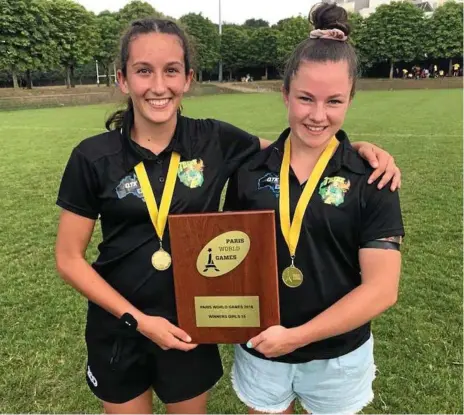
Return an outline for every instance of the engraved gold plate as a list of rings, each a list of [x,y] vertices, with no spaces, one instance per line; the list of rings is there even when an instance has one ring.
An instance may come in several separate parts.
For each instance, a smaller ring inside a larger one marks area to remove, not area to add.
[[[246,257],[250,248],[250,238],[246,233],[239,231],[230,231],[219,235],[207,243],[198,256],[196,264],[197,270],[202,276],[212,278],[224,275],[236,268]]]
[[[303,275],[302,273],[299,269],[294,266],[290,266],[290,267],[285,268],[282,274],[282,277],[283,281],[288,287],[295,288],[301,285],[303,281]]]
[[[170,254],[161,248],[152,255],[152,263],[153,267],[159,271],[163,271],[169,268],[170,267],[172,262]]]
[[[260,327],[259,296],[203,296],[194,298],[195,304],[196,323],[197,327]]]

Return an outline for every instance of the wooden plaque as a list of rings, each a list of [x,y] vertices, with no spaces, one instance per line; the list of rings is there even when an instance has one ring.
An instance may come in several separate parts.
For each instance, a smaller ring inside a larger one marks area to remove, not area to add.
[[[177,310],[179,326],[191,336],[194,343],[244,343],[270,326],[280,324],[277,259],[274,211],[249,211],[217,213],[169,215],[169,223]]]

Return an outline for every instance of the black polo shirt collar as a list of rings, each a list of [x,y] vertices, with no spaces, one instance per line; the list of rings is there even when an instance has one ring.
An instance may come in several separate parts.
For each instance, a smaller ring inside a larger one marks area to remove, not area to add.
[[[164,155],[174,152],[179,153],[183,159],[188,160],[193,158],[191,142],[188,131],[186,118],[178,114],[176,127],[173,138],[167,147],[158,155],[156,155],[149,150],[139,145],[131,139],[131,132],[133,124],[133,115],[132,111],[126,113],[120,133],[120,137],[124,150],[124,167],[126,172],[130,172],[138,164],[142,161],[149,160],[155,160]]]
[[[366,167],[363,161],[358,158],[356,150],[352,147],[346,133],[341,129],[336,133],[336,137],[340,143],[335,153],[329,162],[325,174],[331,174],[340,170],[342,166],[357,174],[366,174]],[[290,133],[290,128],[286,128],[281,134],[276,142],[256,156],[255,160],[250,165],[250,170],[257,170],[264,167],[273,172],[280,173],[284,150],[284,143]]]

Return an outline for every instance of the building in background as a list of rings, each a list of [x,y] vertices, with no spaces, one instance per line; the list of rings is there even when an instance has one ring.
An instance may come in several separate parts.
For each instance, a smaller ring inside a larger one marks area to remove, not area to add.
[[[393,0],[335,0],[336,3],[343,7],[346,11],[351,12],[358,12],[361,16],[366,17],[373,13],[380,5],[386,4],[390,4]],[[405,1],[409,1],[413,4],[422,9],[427,14],[432,13],[434,9],[442,5],[447,1],[455,1],[453,0],[403,0]],[[457,2],[463,3],[463,0],[457,0]]]

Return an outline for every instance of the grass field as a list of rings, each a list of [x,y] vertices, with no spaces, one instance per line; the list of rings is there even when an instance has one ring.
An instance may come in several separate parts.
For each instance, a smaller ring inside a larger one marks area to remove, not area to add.
[[[376,397],[365,413],[463,413],[462,391],[462,130],[462,90],[425,91],[361,92],[355,99],[345,127],[353,140],[368,140],[377,143],[392,153],[403,172],[401,198],[407,237],[403,251],[404,263],[399,303],[375,322],[373,328],[376,341],[375,355],[379,372],[375,383]],[[84,299],[59,280],[54,269],[53,250],[58,212],[54,205],[61,174],[72,147],[82,139],[101,131],[105,117],[114,108],[110,106],[90,106],[85,107],[33,110],[0,113],[0,175],[1,179],[0,218],[0,413],[77,413],[101,412],[100,405],[87,388],[84,377],[85,353],[83,334],[86,307]],[[184,106],[185,114],[195,117],[212,117],[228,121],[261,136],[274,140],[286,124],[284,108],[278,94],[237,94],[186,99]],[[241,413],[245,409],[234,395],[227,375],[213,391],[209,411],[215,413]],[[232,358],[231,348],[225,345],[222,349],[226,372],[230,369]],[[89,251],[89,259],[94,259],[99,236],[95,236]],[[157,402],[155,412],[161,408]]]

